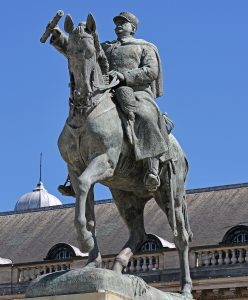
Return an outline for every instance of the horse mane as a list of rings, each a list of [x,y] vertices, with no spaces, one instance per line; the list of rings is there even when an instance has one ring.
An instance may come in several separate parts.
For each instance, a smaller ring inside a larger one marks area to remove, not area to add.
[[[107,74],[109,70],[109,64],[106,56],[103,50],[99,41],[99,37],[96,31],[91,34],[93,35],[94,43],[96,51],[96,57],[101,70],[103,75],[107,75]]]

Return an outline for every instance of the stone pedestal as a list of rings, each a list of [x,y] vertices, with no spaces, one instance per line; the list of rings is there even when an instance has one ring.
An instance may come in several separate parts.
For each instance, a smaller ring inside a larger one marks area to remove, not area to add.
[[[131,298],[127,298],[119,295],[114,294],[110,292],[102,291],[97,291],[99,292],[80,294],[63,295],[55,296],[50,296],[35,298],[25,298],[28,300],[35,300],[33,299],[42,300],[131,300]]]
[[[41,276],[32,281],[26,292],[26,298],[38,298],[35,300],[187,300],[190,299],[180,294],[163,292],[146,284],[141,278],[130,275],[122,275],[110,270],[102,269],[88,268],[80,269],[61,271]]]

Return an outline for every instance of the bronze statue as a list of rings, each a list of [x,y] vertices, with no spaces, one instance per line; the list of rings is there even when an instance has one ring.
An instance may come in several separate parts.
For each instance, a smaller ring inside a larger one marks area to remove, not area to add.
[[[120,272],[127,266],[129,260],[133,254],[146,240],[146,234],[144,226],[143,213],[145,205],[150,199],[154,198],[167,217],[174,234],[175,242],[180,258],[182,294],[191,296],[192,283],[190,276],[188,258],[189,242],[192,236],[188,220],[185,189],[185,184],[188,168],[188,164],[185,155],[175,137],[167,132],[165,121],[153,100],[162,94],[161,67],[158,53],[155,46],[143,40],[138,40],[133,37],[138,25],[138,19],[131,13],[122,13],[113,19],[116,25],[117,41],[100,45],[93,16],[89,13],[86,23],[81,22],[76,26],[69,15],[66,16],[64,27],[66,35],[57,27],[52,30],[51,44],[68,59],[70,84],[69,114],[58,142],[59,150],[68,167],[69,175],[76,199],[75,222],[80,247],[83,252],[89,252],[88,266],[100,266],[101,258],[98,248],[95,233],[94,200],[93,189],[95,183],[99,182],[109,187],[121,216],[128,227],[130,236],[120,253],[116,257],[113,270]],[[107,79],[108,75],[113,79],[109,84]]]
[[[113,20],[116,26],[115,31],[117,36],[117,40],[112,42],[106,42],[102,44],[103,49],[109,62],[110,76],[117,77],[120,81],[120,86],[116,89],[115,94],[118,105],[121,107],[122,111],[127,112],[129,119],[134,121],[133,132],[133,139],[135,158],[137,160],[143,160],[145,173],[144,183],[148,190],[152,191],[157,189],[160,184],[160,180],[158,175],[160,157],[163,161],[169,159],[167,142],[168,138],[165,123],[158,108],[154,102],[155,98],[162,96],[162,69],[159,55],[155,46],[143,40],[135,39],[134,35],[138,27],[139,22],[136,16],[128,12],[123,12],[116,16]],[[166,154],[166,159],[162,156]]]

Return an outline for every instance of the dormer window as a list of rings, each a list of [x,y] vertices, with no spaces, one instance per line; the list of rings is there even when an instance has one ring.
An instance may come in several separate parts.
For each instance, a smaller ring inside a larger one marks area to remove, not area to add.
[[[59,260],[68,259],[72,257],[73,255],[71,251],[69,250],[71,249],[65,248],[61,248],[60,250],[59,248],[56,254],[55,259]]]
[[[87,253],[83,253],[76,247],[69,244],[63,243],[59,243],[55,245],[49,250],[49,251],[45,259],[46,260],[67,260],[76,257],[85,257],[89,255]]]
[[[224,236],[222,244],[241,244],[248,243],[248,226],[240,225],[241,226],[236,226],[230,229]]]
[[[147,234],[147,240],[142,244],[140,248],[137,252],[151,252],[156,251],[163,248],[164,247],[163,242],[168,242],[153,234]]]
[[[160,245],[155,241],[148,241],[144,243],[141,249],[141,252],[149,252],[158,250],[160,247]]]
[[[248,232],[243,232],[239,233],[233,237],[233,243],[237,243],[238,244],[243,243],[247,243],[248,241]]]
[[[48,260],[62,260],[69,259],[76,256],[73,250],[70,245],[65,244],[61,243],[52,247],[49,251],[45,259]]]

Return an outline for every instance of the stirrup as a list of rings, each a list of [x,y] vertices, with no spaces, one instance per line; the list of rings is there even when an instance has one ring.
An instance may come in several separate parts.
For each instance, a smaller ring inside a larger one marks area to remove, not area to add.
[[[75,196],[75,193],[71,185],[65,186],[67,185],[59,185],[58,188],[58,190],[62,195],[67,196]]]

